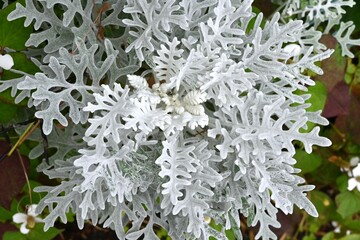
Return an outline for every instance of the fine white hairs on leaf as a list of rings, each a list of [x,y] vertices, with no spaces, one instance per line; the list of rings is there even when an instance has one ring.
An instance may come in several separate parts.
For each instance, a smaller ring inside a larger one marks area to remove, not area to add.
[[[140,76],[134,75],[127,75],[130,85],[136,89],[147,89],[148,87],[148,83],[147,83],[146,79]]]

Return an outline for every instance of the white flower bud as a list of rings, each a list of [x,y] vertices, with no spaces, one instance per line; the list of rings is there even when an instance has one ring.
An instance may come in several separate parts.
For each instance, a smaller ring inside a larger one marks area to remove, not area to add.
[[[301,47],[297,44],[288,44],[290,45],[286,45],[283,49],[284,52],[287,53],[292,56],[296,56],[300,55],[301,51]]]
[[[14,64],[13,57],[8,54],[4,54],[6,55],[0,55],[0,67],[6,70],[12,69],[11,68]]]

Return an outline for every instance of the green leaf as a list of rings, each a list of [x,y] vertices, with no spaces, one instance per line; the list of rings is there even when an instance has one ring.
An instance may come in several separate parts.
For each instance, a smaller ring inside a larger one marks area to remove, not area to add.
[[[0,206],[0,222],[8,221],[12,221],[12,216],[18,212],[19,202],[14,198],[11,203],[10,208],[9,210],[8,210],[2,206]]]
[[[247,224],[249,226],[251,226],[254,220],[255,216],[255,210],[253,205],[251,205],[248,209]]]
[[[306,110],[311,111],[315,111],[322,110],[324,109],[327,97],[327,91],[326,87],[323,83],[319,81],[315,81],[316,85],[308,87],[308,93],[312,94],[311,95],[311,97],[306,101],[309,103],[311,103],[311,106]]]
[[[76,221],[75,220],[75,214],[70,211],[67,213],[66,214],[66,218],[69,223]]]
[[[7,16],[16,8],[16,3],[12,3],[7,7],[1,10],[0,11],[0,47],[7,47],[19,51],[26,49],[25,44],[33,30],[32,27],[24,27],[24,19],[19,19],[12,21],[8,21]],[[25,2],[23,1],[16,1],[19,2]]]
[[[6,103],[3,102],[3,96],[1,92],[0,95],[0,124],[5,124],[5,125],[17,123],[26,121],[35,117],[34,116],[33,110],[28,109],[26,106],[12,104]]]
[[[3,236],[3,240],[25,240],[29,239],[25,235],[20,232],[5,232]]]
[[[9,89],[6,90],[0,93],[0,104],[3,103],[17,105],[14,103],[14,99],[11,95],[11,90]]]
[[[42,223],[37,223],[33,229],[29,232],[28,237],[29,240],[40,240],[38,239],[45,240],[50,240],[62,232],[63,231],[56,228],[53,227],[48,230],[49,231],[44,232],[43,227],[44,229],[44,224]]]
[[[0,124],[4,124],[8,123],[13,119],[14,119],[17,114],[18,108],[16,106],[8,104],[4,104],[0,102]]]
[[[337,176],[341,175],[342,173],[340,170],[340,168],[334,164],[328,161],[323,161],[321,166],[315,171],[311,173],[312,177],[318,181],[325,184],[335,184]]]
[[[314,219],[314,222],[318,224],[326,223],[330,220],[335,220],[341,217],[339,215],[336,211],[336,207],[334,202],[331,198],[331,197],[324,193],[323,192],[314,190],[310,193],[309,194],[309,198],[316,208],[319,214],[319,217]]]
[[[33,116],[27,107],[25,106],[9,104],[2,103],[1,97],[1,93],[0,95],[0,124],[7,124],[11,123],[22,122],[31,119]]]
[[[236,239],[238,240],[242,240],[243,238],[242,234],[239,227],[238,227],[234,218],[232,215],[233,214],[228,213],[231,225],[231,229],[234,234]]]
[[[22,189],[22,191],[24,194],[24,195],[21,199],[21,203],[24,204],[31,204],[31,202],[35,203],[40,202],[40,201],[44,195],[43,193],[39,194],[32,194],[31,197],[33,199],[30,199],[30,197],[28,185],[29,184],[25,183]],[[32,179],[34,178],[30,178],[30,174],[28,174],[29,178],[29,182],[31,191],[36,187],[40,186],[41,185],[40,183],[33,180]],[[31,163],[35,160],[31,160],[30,163],[30,170],[32,170],[37,167],[35,167]]]
[[[27,104],[25,100],[17,104],[14,103],[14,99],[11,95],[11,91],[12,90],[8,89],[0,93],[0,124],[7,124],[17,122],[24,122],[23,117],[28,116],[29,116],[28,112],[30,112],[27,107]],[[5,71],[2,73],[6,74],[4,73],[10,71]]]
[[[360,203],[359,205],[360,197],[360,193],[355,191],[353,192],[346,191],[336,196],[336,202],[338,206],[337,212],[344,218],[345,218],[354,214],[360,211]]]
[[[360,145],[358,144],[354,141],[349,141],[345,146],[345,147],[344,151],[345,150],[347,154],[351,155],[358,156],[360,155]]]
[[[350,217],[349,217],[343,221],[341,221],[342,226],[343,226],[352,231],[355,231],[360,232],[360,220],[352,219],[351,215]]]
[[[354,30],[355,33],[359,31],[358,25],[359,27],[360,25],[360,16],[359,12],[360,10],[360,6],[357,0],[353,1],[358,3],[353,6],[354,7],[345,7],[346,13],[343,15],[341,20],[344,22],[351,21],[353,21],[355,25],[356,26],[357,26]]]
[[[335,235],[334,232],[330,232],[326,234],[322,237],[322,240],[334,240],[335,239]]]
[[[294,157],[297,161],[297,164],[296,162],[295,167],[301,169],[301,173],[303,174],[311,172],[315,170],[320,166],[322,162],[322,158],[318,155],[314,153],[310,154],[306,153],[305,151],[299,150],[298,150],[295,155]]]
[[[306,102],[306,103],[310,103],[312,105],[306,110],[310,112],[315,112],[319,110],[323,110],[325,106],[327,97],[327,90],[325,85],[320,81],[315,81],[316,85],[312,86],[309,87],[307,93],[311,94],[311,96]],[[310,132],[316,125],[315,123],[309,122],[306,124],[308,125],[308,129],[304,130],[301,131],[303,132]]]
[[[344,174],[342,175],[341,175],[336,179],[336,183],[337,187],[338,188],[340,192],[347,192],[348,190],[347,191],[348,181],[348,176]]]
[[[171,240],[170,236],[169,238],[167,231],[163,228],[161,226],[159,230],[157,230],[156,235],[161,239]]]
[[[301,239],[303,240],[316,240],[316,239],[315,235],[311,234],[311,235],[305,236]]]
[[[350,61],[348,60],[346,68],[346,74],[352,74],[350,75],[354,74],[357,69],[357,66],[351,62],[351,59]]]
[[[352,235],[348,235],[339,239],[340,240],[359,240],[360,238],[360,234],[350,234]]]
[[[314,223],[310,224],[308,229],[310,233],[316,234],[319,230],[321,226],[322,225],[318,222],[312,222]]]
[[[29,60],[25,54],[21,52],[12,52],[14,53],[9,53],[13,58],[14,62],[14,66],[11,68],[25,72],[32,75],[33,75],[41,70],[33,63],[33,62]],[[9,70],[4,70],[2,76],[2,80],[7,80],[21,77],[22,75],[12,72]]]
[[[346,73],[344,79],[347,85],[348,83],[348,85],[352,82],[353,78],[353,75]]]
[[[20,232],[6,232],[3,236],[3,240],[51,240],[63,231],[55,228],[50,228],[48,231],[44,232],[43,230],[44,224],[42,223],[37,223],[33,229],[31,229],[29,233],[25,235]]]
[[[6,222],[4,221],[10,220],[12,219],[13,213],[0,206],[0,222]]]
[[[254,30],[254,28],[253,30],[257,17],[253,17],[249,22],[246,29],[246,33],[249,33]],[[257,15],[262,12],[257,8],[258,7],[252,6],[252,7],[252,11]],[[264,27],[265,26],[265,22],[263,18],[260,24],[261,27]]]

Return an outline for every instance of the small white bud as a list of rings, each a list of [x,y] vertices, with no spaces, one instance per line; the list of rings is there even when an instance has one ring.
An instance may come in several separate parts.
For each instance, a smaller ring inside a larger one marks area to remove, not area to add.
[[[212,219],[208,216],[204,216],[204,222],[208,224],[210,224],[211,220]]]
[[[184,107],[180,106],[175,106],[174,109],[177,114],[181,114],[185,111]]]
[[[6,70],[12,69],[11,68],[14,64],[13,57],[8,54],[4,54],[6,55],[0,55],[0,67]]]
[[[355,166],[359,163],[360,159],[357,155],[356,157],[352,157],[350,160],[350,166]]]
[[[301,47],[297,44],[288,44],[290,45],[286,45],[283,49],[284,52],[287,53],[292,56],[296,56],[300,55],[301,51]]]

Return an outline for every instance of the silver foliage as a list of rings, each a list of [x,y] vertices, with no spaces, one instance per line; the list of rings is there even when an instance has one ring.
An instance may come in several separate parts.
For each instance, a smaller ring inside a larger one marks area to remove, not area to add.
[[[42,71],[34,75],[0,82],[0,92],[11,87],[13,97],[17,94],[17,102],[27,98],[29,107],[33,107],[37,118],[43,119],[43,131],[48,135],[50,147],[56,149],[49,166],[44,164],[38,168],[51,178],[61,179],[58,186],[39,186],[35,190],[46,194],[39,204],[38,213],[47,208],[50,213],[45,219],[45,229],[51,228],[59,217],[65,223],[67,211],[75,213],[79,228],[83,227],[86,220],[114,229],[119,239],[158,239],[153,226],[164,228],[173,239],[207,239],[212,236],[218,239],[227,239],[223,231],[232,228],[240,235],[240,214],[248,218],[251,225],[261,224],[256,239],[276,239],[269,226],[281,227],[275,216],[278,210],[291,214],[295,205],[316,217],[316,210],[305,194],[314,187],[305,184],[294,167],[295,141],[301,143],[309,154],[314,145],[329,146],[332,142],[319,135],[319,126],[307,131],[309,121],[323,126],[329,123],[317,112],[307,112],[309,94],[298,95],[299,90],[304,91],[315,82],[303,72],[308,69],[322,75],[322,71],[315,63],[329,57],[332,52],[319,43],[321,33],[312,25],[296,20],[283,21],[287,14],[295,14],[300,6],[298,1],[283,2],[285,11],[281,16],[278,12],[266,22],[261,13],[257,15],[251,9],[252,1],[210,0],[128,0],[124,1],[26,0],[23,7],[20,3],[9,16],[9,20],[25,17],[25,25],[34,24],[36,32],[32,34],[26,44],[30,49],[43,45],[43,51],[28,54]],[[306,9],[300,14],[309,14],[307,19],[323,19],[343,14],[342,6],[352,4],[352,0],[342,2],[325,12]],[[343,31],[352,29],[351,24],[344,24],[338,34],[344,50],[350,44],[359,44]],[[225,227],[219,232],[208,225],[207,217]],[[41,156],[40,144],[31,151],[31,157]],[[104,6],[108,6],[100,15],[98,10]],[[130,223],[132,227],[126,232],[124,227]],[[39,139],[39,133],[35,133],[33,140]]]

